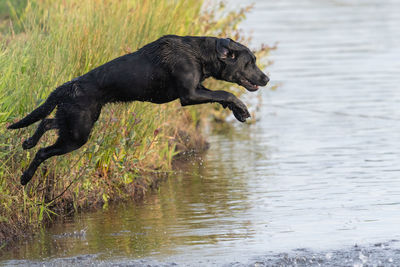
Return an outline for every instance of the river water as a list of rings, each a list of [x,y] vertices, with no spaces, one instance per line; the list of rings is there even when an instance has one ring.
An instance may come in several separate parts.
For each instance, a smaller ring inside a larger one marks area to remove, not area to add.
[[[400,92],[400,0],[295,0],[265,1],[257,0],[253,10],[241,26],[246,32],[253,31],[253,46],[278,43],[278,49],[269,56],[275,63],[267,69],[273,85],[280,85],[277,91],[264,88],[257,94],[262,96],[262,105],[255,111],[258,122],[249,126],[234,122],[232,128],[211,132],[209,139],[211,146],[207,153],[189,162],[181,171],[174,175],[142,203],[122,204],[98,211],[78,215],[64,223],[39,233],[35,240],[23,242],[0,257],[0,264],[61,265],[160,265],[205,266],[212,265],[241,266],[288,265],[361,266],[365,264],[400,265]],[[228,7],[243,6],[243,1],[231,0]]]

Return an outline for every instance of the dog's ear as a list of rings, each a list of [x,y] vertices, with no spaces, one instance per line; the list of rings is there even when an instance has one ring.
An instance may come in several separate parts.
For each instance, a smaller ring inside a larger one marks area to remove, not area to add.
[[[216,46],[216,50],[218,58],[223,60],[228,59],[235,59],[236,56],[234,52],[229,48],[229,44],[231,41],[231,39],[227,38],[228,39],[221,38],[219,39],[217,39]]]

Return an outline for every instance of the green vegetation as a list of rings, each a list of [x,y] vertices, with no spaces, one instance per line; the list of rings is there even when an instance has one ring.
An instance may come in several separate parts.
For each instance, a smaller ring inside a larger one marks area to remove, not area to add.
[[[94,68],[118,56],[133,51],[165,34],[190,35],[215,35],[230,36],[244,43],[248,41],[242,38],[236,28],[247,10],[228,13],[218,19],[217,13],[221,11],[222,5],[209,11],[202,11],[202,1],[192,0],[76,0],[60,1],[44,0],[16,1],[0,1],[0,77],[0,248],[3,241],[20,236],[47,222],[56,214],[65,214],[84,208],[102,205],[114,200],[140,197],[162,177],[170,171],[172,158],[180,151],[202,149],[205,143],[198,130],[200,119],[209,114],[200,107],[183,108],[176,102],[165,105],[138,103],[111,105],[105,107],[88,143],[79,150],[64,156],[50,159],[39,169],[31,182],[25,188],[20,185],[19,178],[37,150],[45,144],[51,144],[55,139],[55,132],[44,135],[37,147],[28,152],[21,149],[22,141],[33,133],[35,126],[16,131],[5,130],[7,124],[24,116],[44,101],[50,92],[59,85]],[[215,106],[215,116],[225,117],[220,107]],[[269,51],[265,46],[257,52],[262,56]],[[230,85],[219,83],[217,88],[226,87]]]

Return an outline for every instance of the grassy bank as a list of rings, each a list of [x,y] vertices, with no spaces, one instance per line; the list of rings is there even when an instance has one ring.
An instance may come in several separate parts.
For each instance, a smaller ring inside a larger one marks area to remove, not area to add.
[[[44,101],[55,87],[116,57],[133,51],[165,34],[192,35],[216,35],[229,36],[246,43],[235,28],[244,16],[245,10],[227,13],[223,16],[216,16],[222,6],[209,10],[202,10],[203,2],[195,0],[158,1],[154,0],[70,0],[66,1],[32,0],[18,1],[18,5],[0,6],[0,13],[2,17],[0,44],[0,245],[9,240],[31,232],[57,214],[63,215],[84,208],[105,205],[110,201],[132,198],[139,198],[161,178],[170,173],[172,158],[180,151],[202,149],[206,145],[199,131],[201,119],[211,113],[199,107],[181,108],[178,102],[162,105],[139,103],[108,105],[104,109],[88,143],[79,150],[61,157],[50,158],[38,171],[27,187],[21,187],[19,177],[39,148],[55,141],[55,132],[45,134],[37,147],[28,152],[21,149],[22,141],[34,132],[35,126],[16,131],[5,130],[7,123],[21,118]],[[227,88],[229,84],[210,81],[212,88]],[[219,107],[214,106],[213,112],[219,116],[224,116]],[[266,55],[268,48],[259,50],[259,55]]]

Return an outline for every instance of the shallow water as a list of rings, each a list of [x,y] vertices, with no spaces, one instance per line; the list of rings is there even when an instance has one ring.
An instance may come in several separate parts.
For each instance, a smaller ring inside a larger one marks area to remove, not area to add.
[[[241,27],[247,31],[252,30],[254,37],[253,46],[278,43],[279,48],[270,55],[275,64],[268,69],[273,85],[280,85],[277,91],[262,89],[262,105],[256,112],[258,123],[251,125],[234,124],[234,129],[210,133],[211,149],[200,158],[194,160],[165,183],[142,204],[122,204],[103,210],[79,215],[64,224],[55,226],[39,234],[37,239],[19,244],[16,248],[0,256],[0,264],[101,265],[168,265],[177,264],[198,266],[211,265],[314,265],[400,264],[400,212],[400,108],[400,0],[297,0],[263,1],[259,0]],[[229,0],[229,6],[244,5],[238,0]]]

